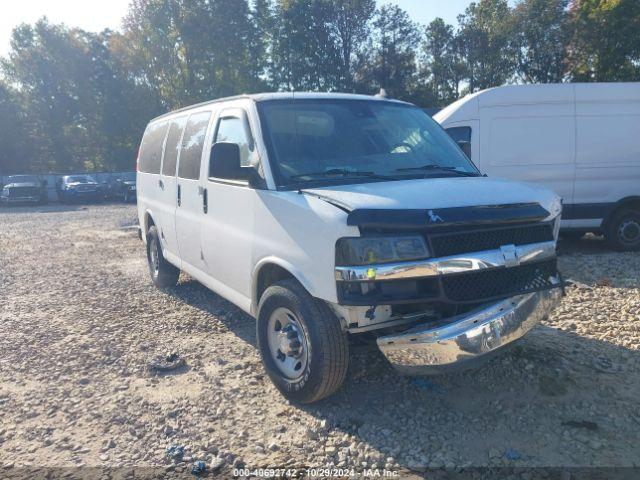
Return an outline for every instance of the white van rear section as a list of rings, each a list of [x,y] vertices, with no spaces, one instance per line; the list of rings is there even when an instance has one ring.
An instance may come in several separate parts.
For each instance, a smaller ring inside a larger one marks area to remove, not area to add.
[[[640,83],[595,83],[591,84],[525,85],[499,87],[475,93],[455,102],[433,116],[456,140],[470,152],[470,157],[479,169],[488,175],[535,183],[549,187],[562,197],[564,205],[562,221],[562,228],[607,233],[609,222],[622,210],[640,210]]]

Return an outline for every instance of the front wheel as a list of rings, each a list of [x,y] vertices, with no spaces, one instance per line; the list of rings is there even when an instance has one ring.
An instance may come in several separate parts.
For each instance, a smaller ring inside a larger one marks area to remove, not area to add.
[[[633,209],[623,209],[613,215],[608,224],[606,232],[606,238],[610,245],[617,250],[624,251],[635,251],[640,250],[640,211]]]
[[[146,247],[149,270],[152,281],[158,288],[168,288],[176,285],[180,274],[180,270],[166,260],[163,255],[157,228],[152,225],[147,234],[147,242]]]
[[[348,364],[348,341],[337,317],[326,305],[315,299],[295,280],[285,280],[270,286],[261,297],[258,311],[257,330],[258,347],[267,373],[274,384],[283,395],[293,401],[301,403],[311,403],[331,395],[340,387],[346,376]]]

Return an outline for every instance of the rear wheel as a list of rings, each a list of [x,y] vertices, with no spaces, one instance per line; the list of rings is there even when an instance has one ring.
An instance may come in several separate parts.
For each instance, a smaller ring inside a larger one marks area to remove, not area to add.
[[[284,280],[269,287],[262,296],[258,310],[257,333],[258,345],[264,366],[273,383],[285,397],[293,401],[303,403],[311,403],[331,395],[341,386],[346,376],[348,364],[348,341],[337,317],[326,305],[315,299],[295,280]]]
[[[171,264],[164,258],[158,234],[157,227],[151,226],[147,234],[147,257],[150,275],[153,283],[160,288],[166,288],[175,286],[179,278],[180,270]]]
[[[608,222],[606,233],[606,238],[609,244],[614,248],[621,251],[635,251],[640,250],[640,211],[631,208],[627,208],[615,213]]]

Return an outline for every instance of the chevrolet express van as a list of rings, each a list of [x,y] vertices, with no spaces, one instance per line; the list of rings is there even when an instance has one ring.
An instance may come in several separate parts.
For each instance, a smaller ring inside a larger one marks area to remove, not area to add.
[[[611,246],[619,250],[640,250],[640,83],[587,83],[503,86],[482,91],[466,96],[433,116],[456,139],[482,173],[548,186],[563,198],[562,236],[580,237],[586,232],[603,233]]]
[[[372,340],[395,368],[407,374],[427,374],[461,366],[471,366],[523,336],[557,304],[562,286],[555,255],[561,208],[560,197],[544,187],[483,177],[448,135],[419,108],[403,102],[365,96],[338,94],[277,93],[241,96],[209,102],[178,110],[152,120],[144,133],[138,160],[138,210],[152,282],[162,289],[176,285],[181,270],[257,319],[257,343],[266,371],[278,389],[292,401],[311,403],[338,390],[347,373],[350,337]]]

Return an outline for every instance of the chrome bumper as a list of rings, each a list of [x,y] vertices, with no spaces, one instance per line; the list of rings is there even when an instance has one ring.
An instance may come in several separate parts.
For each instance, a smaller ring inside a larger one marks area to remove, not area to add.
[[[415,375],[437,373],[447,370],[451,367],[472,367],[481,359],[520,338],[540,321],[548,316],[558,303],[561,296],[561,288],[551,289],[517,296],[491,304],[453,319],[440,326],[420,325],[402,333],[377,338],[378,347],[394,367],[403,373]]]
[[[497,249],[458,255],[407,262],[358,266],[336,266],[335,271],[335,277],[336,281],[363,282],[374,280],[395,280],[411,278],[420,278],[474,271],[493,268],[508,267],[553,258],[556,254],[556,244],[554,240],[517,246],[513,245],[507,245]]]

